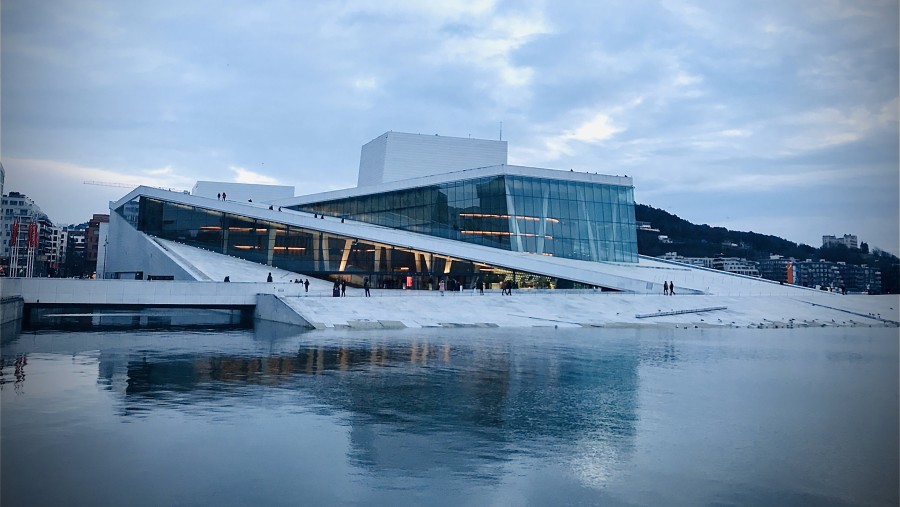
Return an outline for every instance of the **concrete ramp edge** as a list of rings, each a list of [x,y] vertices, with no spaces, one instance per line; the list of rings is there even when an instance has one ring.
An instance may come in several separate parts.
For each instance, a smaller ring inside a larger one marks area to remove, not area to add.
[[[258,294],[254,317],[257,319],[300,326],[305,328],[312,329],[316,327],[308,321],[293,308],[284,302],[280,297],[270,294]]]

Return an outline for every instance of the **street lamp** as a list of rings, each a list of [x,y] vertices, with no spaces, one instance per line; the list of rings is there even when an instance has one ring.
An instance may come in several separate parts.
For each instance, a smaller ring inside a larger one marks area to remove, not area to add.
[[[106,267],[108,251],[108,237],[104,242],[104,255],[103,270],[101,274],[101,279],[105,279]]]

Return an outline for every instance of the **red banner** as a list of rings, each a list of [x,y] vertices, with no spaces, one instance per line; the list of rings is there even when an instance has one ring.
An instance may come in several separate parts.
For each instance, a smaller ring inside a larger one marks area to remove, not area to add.
[[[27,245],[31,248],[36,248],[38,245],[38,225],[35,221],[29,224],[28,233],[28,240]]]
[[[14,246],[18,244],[19,222],[15,221],[12,226],[11,235],[11,246]]]

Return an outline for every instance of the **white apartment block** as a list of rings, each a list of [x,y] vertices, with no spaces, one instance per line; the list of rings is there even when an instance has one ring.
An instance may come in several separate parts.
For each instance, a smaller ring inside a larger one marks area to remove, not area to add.
[[[745,259],[732,257],[726,258],[716,258],[712,260],[712,268],[717,269],[731,273],[756,277],[760,277],[760,273],[754,263]]]
[[[0,233],[2,237],[0,241],[0,256],[5,257],[10,255],[12,240],[11,234],[13,223],[19,220],[19,234],[20,248],[24,248],[27,237],[28,224],[33,221],[44,221],[50,223],[46,216],[33,200],[23,194],[11,191],[8,196],[2,196],[2,217],[0,217]]]
[[[844,234],[843,237],[839,237],[831,235],[823,235],[822,239],[823,247],[826,247],[838,245],[842,245],[850,249],[858,249],[858,240],[856,235]]]

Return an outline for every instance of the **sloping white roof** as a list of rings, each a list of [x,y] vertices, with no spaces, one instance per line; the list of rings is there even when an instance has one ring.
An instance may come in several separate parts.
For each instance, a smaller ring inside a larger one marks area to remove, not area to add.
[[[269,210],[266,204],[224,201],[148,187],[139,187],[110,206],[112,210],[141,195],[193,206],[320,231],[370,242],[430,252],[441,255],[485,263],[490,265],[574,281],[590,285],[612,288],[626,292],[652,294],[661,293],[664,281],[674,282],[677,292],[728,295],[793,295],[813,290],[762,279],[707,269],[641,256],[638,263],[592,262],[504,250],[348,220],[343,221],[333,218],[315,218],[312,214],[288,210]]]

